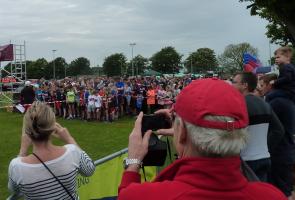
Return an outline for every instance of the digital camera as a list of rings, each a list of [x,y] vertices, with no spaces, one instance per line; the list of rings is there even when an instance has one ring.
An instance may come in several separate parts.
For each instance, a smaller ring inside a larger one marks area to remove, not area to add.
[[[158,136],[153,133],[152,133],[149,141],[148,152],[146,156],[144,157],[143,162],[143,166],[162,166],[164,163],[166,158],[167,152],[167,143],[159,139]],[[155,114],[153,115],[144,115],[142,119],[142,125],[141,132],[142,130],[142,135],[144,135],[146,131],[150,130],[155,131],[161,129],[167,129],[171,128],[171,120],[168,118],[163,114]]]

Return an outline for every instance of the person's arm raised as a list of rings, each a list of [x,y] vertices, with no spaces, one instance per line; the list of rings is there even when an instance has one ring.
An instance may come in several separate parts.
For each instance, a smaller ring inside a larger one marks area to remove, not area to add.
[[[22,157],[27,156],[28,150],[30,146],[32,143],[31,139],[30,138],[27,134],[25,134],[24,130],[22,130],[21,141],[21,145],[20,149],[19,154],[18,156]]]
[[[63,127],[58,123],[56,123],[56,130],[53,134],[53,136],[57,137],[58,138],[62,141],[67,144],[74,144],[78,146],[78,145],[73,137],[72,137],[67,128]]]

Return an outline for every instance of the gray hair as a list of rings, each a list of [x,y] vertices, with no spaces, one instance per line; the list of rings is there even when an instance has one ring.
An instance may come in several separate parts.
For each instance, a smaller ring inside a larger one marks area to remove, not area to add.
[[[247,128],[235,129],[231,131],[220,129],[216,129],[200,127],[192,124],[183,120],[185,126],[193,145],[198,149],[199,153],[203,156],[210,157],[226,157],[239,155],[241,150],[246,146],[247,139],[248,137]],[[205,117],[206,120],[213,121],[232,121],[234,118],[223,116],[210,116]],[[180,122],[180,117],[176,116],[175,121],[176,124]]]

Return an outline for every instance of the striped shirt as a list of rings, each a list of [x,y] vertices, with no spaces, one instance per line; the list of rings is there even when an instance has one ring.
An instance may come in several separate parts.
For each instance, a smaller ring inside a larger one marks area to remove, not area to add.
[[[49,199],[52,200],[63,199],[67,199],[71,200],[71,198],[65,190],[43,165],[42,163],[36,164],[29,164],[21,161],[21,157],[17,157],[10,162],[9,169],[9,178],[8,187],[12,194],[8,199],[12,200],[24,195],[24,199],[37,200]],[[62,183],[75,199],[79,199],[76,190],[76,177],[78,173],[84,176],[90,176],[94,173],[95,169],[94,163],[88,155],[78,147],[72,144],[65,145],[66,151],[63,155],[53,160],[47,161],[45,163],[48,167]]]

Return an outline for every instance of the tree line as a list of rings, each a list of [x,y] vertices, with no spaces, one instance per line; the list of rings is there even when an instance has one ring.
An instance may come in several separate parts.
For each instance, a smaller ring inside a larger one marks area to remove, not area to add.
[[[190,73],[206,73],[207,71],[211,71],[227,73],[231,73],[238,70],[242,70],[243,65],[242,58],[242,54],[246,52],[250,53],[256,56],[258,55],[258,50],[247,43],[241,43],[239,44],[232,44],[227,46],[222,54],[216,57],[215,51],[206,47],[198,49],[185,57],[172,46],[165,47],[151,56],[150,58],[146,58],[141,55],[135,56],[132,60],[128,61],[126,56],[122,53],[115,53],[106,57],[103,62],[102,66],[90,66],[90,62],[88,58],[82,57],[75,59],[69,63],[62,57],[58,57],[52,61],[48,61],[44,58],[40,58],[34,61],[26,61],[27,78],[32,79],[37,79],[41,78],[50,79],[54,77],[53,72],[55,67],[55,78],[60,79],[67,76],[90,75],[105,75],[109,76],[136,75],[140,75],[144,74],[146,70],[152,70],[164,74],[178,74],[181,70]],[[10,72],[10,64],[6,64],[5,68]]]
[[[285,46],[286,45],[290,45],[294,47],[295,45],[295,1],[293,0],[239,0],[240,2],[244,2],[248,3],[247,7],[250,11],[250,15],[256,15],[268,21],[269,23],[266,27],[267,32],[266,33],[267,37],[270,38],[271,42]]]
[[[43,58],[38,59],[35,61],[27,61],[27,78],[39,78],[43,77],[47,79],[53,78],[53,66],[55,66],[55,78],[62,78],[66,76],[89,75],[100,75],[104,74],[109,76],[124,75],[136,75],[143,74],[145,70],[150,69],[162,73],[174,74],[183,69],[190,73],[203,73],[207,71],[214,71],[231,74],[236,71],[243,69],[243,65],[242,54],[246,52],[258,57],[258,52],[256,48],[247,43],[231,44],[227,46],[222,54],[216,57],[214,50],[206,47],[197,49],[196,51],[192,52],[184,59],[184,55],[180,54],[173,46],[165,47],[147,59],[141,55],[135,56],[132,60],[128,61],[126,56],[122,53],[115,53],[105,58],[102,66],[91,67],[88,59],[83,57],[78,58],[72,61],[68,64],[63,57],[59,57],[54,60],[49,62]],[[268,20],[269,23],[266,27],[266,35],[272,42],[277,44],[295,46],[295,1],[277,0],[270,1],[260,0],[240,0],[238,1],[248,3],[247,7],[250,11],[250,15],[257,15],[264,19]],[[10,72],[10,63],[4,68]],[[270,62],[275,60],[272,58]]]

